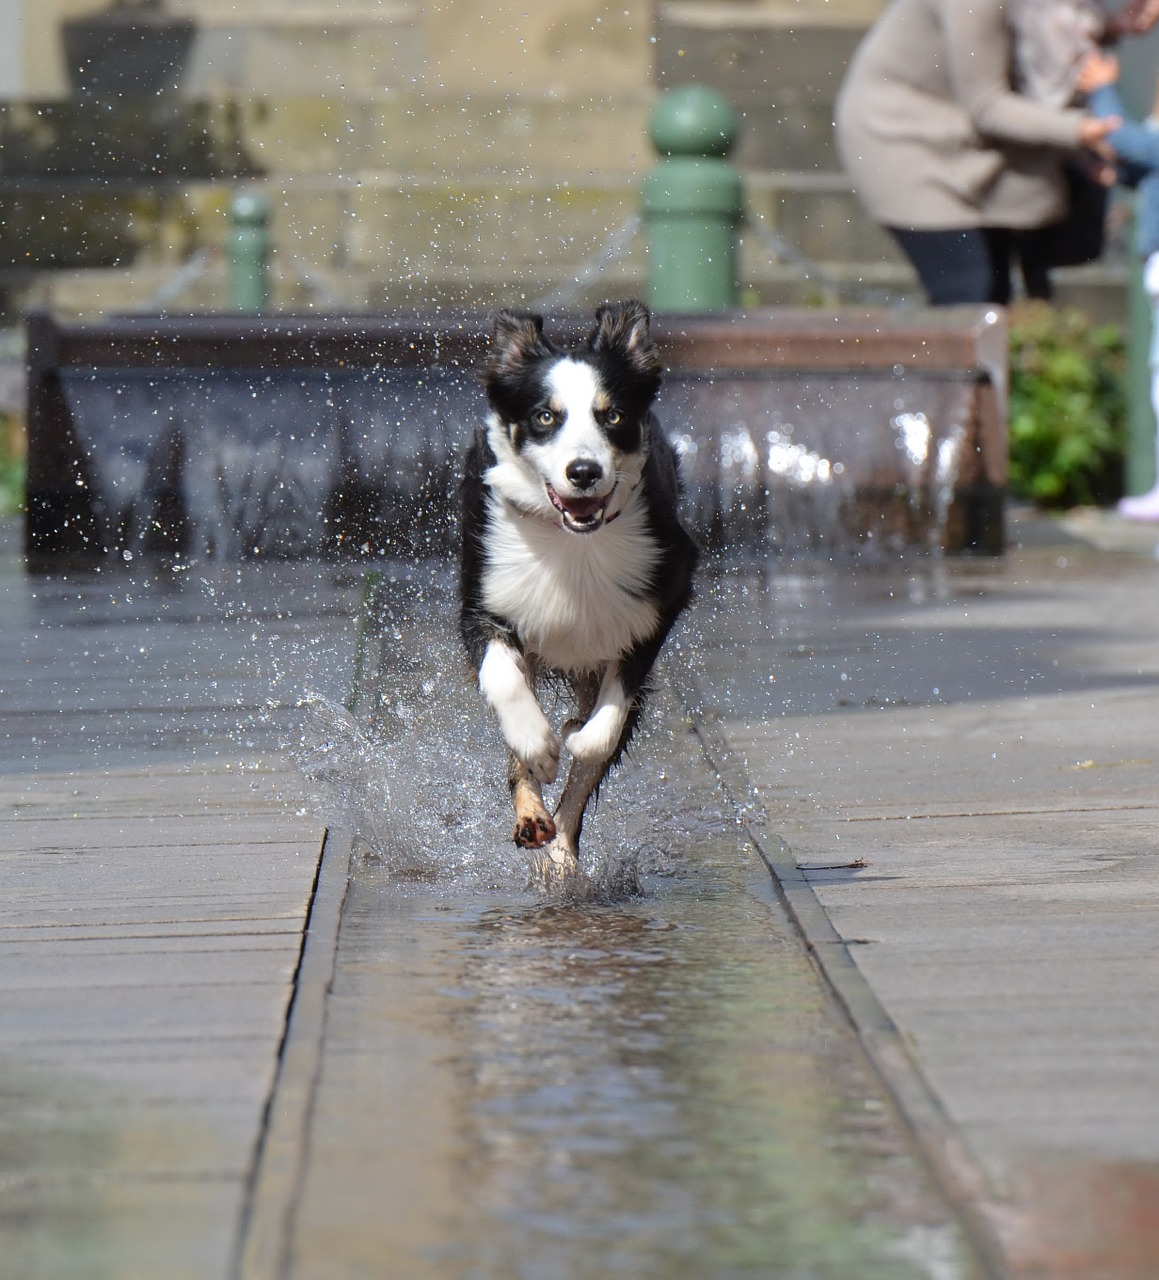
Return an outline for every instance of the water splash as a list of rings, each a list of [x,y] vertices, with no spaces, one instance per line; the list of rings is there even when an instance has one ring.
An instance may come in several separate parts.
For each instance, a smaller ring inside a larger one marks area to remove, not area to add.
[[[478,780],[486,774],[470,769],[461,746],[450,752],[446,741],[405,730],[393,738],[370,730],[341,705],[314,693],[301,701],[300,740],[291,752],[307,783],[310,806],[328,825],[350,833],[360,843],[367,859],[404,878],[434,881],[442,878],[479,887],[514,886],[526,874],[498,841],[501,796]]]
[[[297,703],[292,740],[285,745],[306,781],[310,809],[332,827],[350,833],[363,853],[362,864],[401,880],[454,888],[531,890],[536,897],[559,903],[611,902],[644,893],[654,878],[672,874],[679,861],[663,843],[682,834],[678,811],[687,798],[654,761],[666,742],[664,719],[659,713],[637,741],[634,757],[613,775],[585,824],[580,874],[565,880],[544,875],[540,857],[511,843],[512,814],[506,782],[506,748],[476,691],[452,624],[453,589],[447,565],[436,562],[366,575],[358,614],[351,694],[343,703],[330,694],[306,691]],[[548,708],[560,720],[567,714],[562,703]],[[550,804],[560,784],[545,795]]]
[[[536,897],[558,904],[610,903],[645,894],[651,878],[673,874],[673,856],[658,844],[631,844],[635,837],[623,815],[606,814],[603,829],[587,839],[578,873],[563,879],[546,873],[540,852],[518,849],[504,837],[512,822],[503,778],[503,751],[472,751],[459,744],[406,732],[393,739],[373,733],[342,705],[313,694],[300,703],[300,738],[291,753],[306,782],[310,809],[331,827],[351,834],[360,849],[364,866],[379,868],[400,881],[415,881],[452,890],[530,890]],[[612,804],[634,807],[642,798],[629,781],[624,795],[619,777],[609,785],[620,793]]]

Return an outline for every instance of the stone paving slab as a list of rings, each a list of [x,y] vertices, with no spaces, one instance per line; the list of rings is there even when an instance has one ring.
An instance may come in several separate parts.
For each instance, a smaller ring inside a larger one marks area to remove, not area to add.
[[[750,717],[720,708],[719,741],[738,761],[737,787],[755,787],[767,816],[758,840],[784,862],[789,892],[820,906],[824,928],[800,913],[821,963],[843,981],[831,940],[851,960],[984,1183],[958,1186],[995,1242],[1000,1274],[1049,1280],[1139,1280],[1159,1274],[1159,1225],[1139,1203],[1159,1187],[1159,619],[1159,568],[1151,554],[1159,536],[1130,528],[1130,557],[1108,546],[1114,527],[1103,518],[1097,552],[1066,536],[1014,553],[971,585],[873,606],[814,610],[810,622],[774,624],[755,607],[740,627],[764,638],[752,670],[740,671],[733,651],[706,658],[708,688],[718,662],[737,688],[756,688],[767,670],[783,681],[806,670],[797,654],[813,654],[812,686],[780,695],[808,705],[808,713]],[[1006,674],[996,669],[995,640],[1005,638]],[[891,667],[879,660],[883,648],[906,657]]]
[[[4,1187],[5,1218],[11,1225],[0,1234],[6,1268],[13,1277],[115,1277],[119,1280],[201,1280],[222,1274],[232,1248],[238,1193],[236,1179],[164,1179],[147,1175],[126,1179],[102,1178]],[[91,1142],[101,1141],[99,1130],[91,1135]]]
[[[256,618],[214,604],[204,584],[159,591],[126,574],[41,579],[24,575],[7,527],[0,553],[0,977],[0,1274],[22,1280],[109,1276],[119,1280],[224,1277],[232,1272],[322,848],[323,826],[306,813],[300,778],[276,748],[288,714],[266,706],[280,669],[279,653],[331,627],[332,603],[311,587]],[[347,627],[332,643],[338,680],[348,679]]]
[[[12,1276],[220,1276],[227,1275],[266,1101],[271,1091],[321,840],[315,821],[287,819],[267,798],[293,786],[293,778],[270,771],[249,780],[250,812],[228,773],[221,777],[225,803],[215,808],[213,770],[151,777],[144,765],[139,772],[63,777],[4,779],[0,818],[0,1061],[4,1083],[0,1088],[0,1184],[6,1185],[5,1212],[0,1215],[0,1257],[25,1260]]]

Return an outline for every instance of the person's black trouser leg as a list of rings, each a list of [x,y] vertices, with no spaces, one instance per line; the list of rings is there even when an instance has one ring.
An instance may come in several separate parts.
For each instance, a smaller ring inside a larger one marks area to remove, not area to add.
[[[1005,229],[919,230],[888,228],[918,272],[930,304],[934,306],[976,303],[1006,304],[1010,299],[1011,233]]]

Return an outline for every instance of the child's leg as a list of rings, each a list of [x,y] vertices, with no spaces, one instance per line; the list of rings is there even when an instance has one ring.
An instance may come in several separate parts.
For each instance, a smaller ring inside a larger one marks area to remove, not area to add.
[[[1143,271],[1143,287],[1150,304],[1151,330],[1149,352],[1149,365],[1151,376],[1151,401],[1157,425],[1159,425],[1159,253],[1152,253],[1145,259]],[[1159,430],[1157,430],[1157,462],[1159,462]],[[1157,468],[1156,479],[1159,484],[1159,468]]]

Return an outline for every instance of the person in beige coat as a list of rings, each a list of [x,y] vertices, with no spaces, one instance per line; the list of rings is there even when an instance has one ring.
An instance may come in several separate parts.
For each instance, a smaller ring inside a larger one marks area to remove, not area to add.
[[[1014,232],[1047,226],[1066,212],[1065,158],[1087,151],[1097,155],[1117,122],[1097,119],[1080,109],[1036,100],[1014,90],[1011,77],[1015,51],[1004,0],[892,0],[855,52],[837,99],[836,138],[840,157],[869,213],[892,233],[915,267],[931,304],[1007,302],[1011,295],[1010,262]]]

